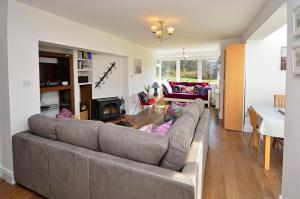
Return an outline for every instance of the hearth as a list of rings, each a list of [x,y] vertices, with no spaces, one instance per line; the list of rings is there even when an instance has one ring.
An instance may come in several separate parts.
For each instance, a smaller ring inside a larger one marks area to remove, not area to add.
[[[112,97],[108,98],[104,98],[94,99],[92,101],[92,120],[96,120],[107,121],[111,120],[116,119],[119,117],[120,117],[120,110],[121,100],[117,97]]]

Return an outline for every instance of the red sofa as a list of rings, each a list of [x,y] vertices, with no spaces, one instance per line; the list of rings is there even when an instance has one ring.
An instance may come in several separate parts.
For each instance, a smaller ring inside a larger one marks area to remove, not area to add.
[[[185,102],[186,101],[190,101],[198,98],[202,99],[207,102],[208,105],[209,103],[210,87],[209,83],[205,82],[176,82],[170,81],[168,82],[172,89],[172,92],[168,92],[166,87],[167,86],[163,85],[163,93],[165,101],[181,101]],[[189,87],[198,85],[203,87],[200,93],[200,94],[191,93],[173,92],[175,91],[174,87],[177,85],[180,85]]]

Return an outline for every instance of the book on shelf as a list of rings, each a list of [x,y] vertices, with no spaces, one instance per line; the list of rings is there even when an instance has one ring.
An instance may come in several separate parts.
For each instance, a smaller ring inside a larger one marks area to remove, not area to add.
[[[78,60],[78,68],[79,70],[86,69],[90,68],[90,63],[86,61],[82,60]]]
[[[92,53],[90,52],[82,51],[78,51],[78,59],[89,60],[93,59],[92,58]]]

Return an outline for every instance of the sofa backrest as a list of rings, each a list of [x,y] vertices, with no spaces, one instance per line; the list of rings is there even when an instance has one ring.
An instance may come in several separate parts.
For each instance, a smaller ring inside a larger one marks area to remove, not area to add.
[[[60,141],[91,150],[95,151],[99,151],[100,147],[98,137],[99,131],[99,127],[104,123],[100,121],[87,121],[72,119],[57,119],[45,116],[40,114],[37,114],[32,116],[28,119],[28,123],[31,133],[35,135],[57,141]]]
[[[206,86],[210,84],[206,82],[177,82],[169,81],[170,86],[173,87],[175,85],[191,86],[197,86],[195,85]]]
[[[166,154],[161,163],[161,167],[177,171],[180,171],[184,167],[186,158],[188,153],[190,149],[191,144],[194,137],[195,130],[202,113],[204,109],[204,101],[200,100],[195,100],[188,106],[183,109],[181,117],[177,119],[177,120],[167,134],[169,141],[169,145],[168,150]]]
[[[205,105],[203,101],[204,100],[198,99],[194,100],[190,105],[184,107],[182,111],[182,115],[190,115],[193,119],[196,124],[197,124],[202,113],[205,107]]]
[[[56,130],[56,126],[59,121],[59,120],[55,118],[51,118],[40,114],[36,114],[28,118],[28,125],[30,129],[30,133],[34,134],[35,135],[53,140],[58,140]]]
[[[58,140],[67,143],[95,151],[99,151],[100,149],[98,137],[99,131],[100,126],[103,125],[103,122],[99,121],[80,120],[72,119],[63,119],[65,120],[60,120],[57,124],[56,129]]]
[[[101,126],[101,129],[99,135],[100,151],[106,153],[120,157],[136,161],[153,165],[158,165],[165,154],[168,148],[168,137],[156,134],[147,133],[134,129],[120,126],[108,123]]]

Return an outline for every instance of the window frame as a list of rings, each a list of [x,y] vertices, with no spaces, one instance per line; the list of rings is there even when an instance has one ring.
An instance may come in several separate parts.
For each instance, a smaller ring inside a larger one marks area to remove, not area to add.
[[[180,62],[181,60],[177,57],[175,58],[160,58],[159,61],[159,65],[157,65],[155,66],[161,68],[159,69],[160,73],[160,77],[159,82],[164,82],[168,80],[162,80],[162,62],[165,61],[176,61],[176,81],[179,82],[180,82]],[[202,68],[203,60],[210,60],[214,59],[217,60],[220,58],[216,56],[199,57],[195,57],[195,56],[193,57],[189,57],[188,61],[189,60],[197,60],[198,64],[197,70],[198,70],[197,76],[198,76],[197,82],[201,82],[203,81],[202,76]],[[220,79],[219,75],[218,74],[217,80],[219,81]],[[220,69],[220,62],[219,64],[219,71]]]

